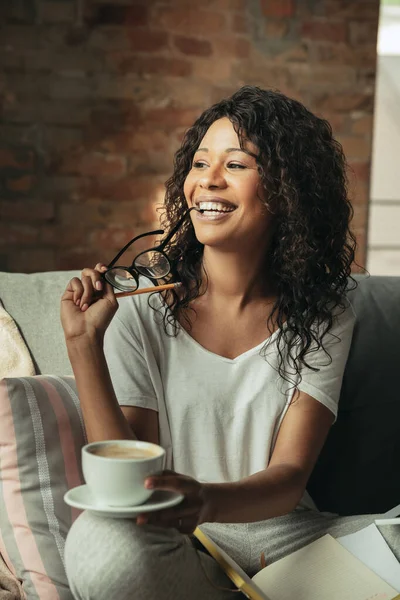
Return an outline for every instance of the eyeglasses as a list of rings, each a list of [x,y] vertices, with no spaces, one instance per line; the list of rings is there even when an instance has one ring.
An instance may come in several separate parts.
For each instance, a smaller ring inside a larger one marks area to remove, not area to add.
[[[166,238],[157,246],[142,252],[135,257],[130,266],[117,265],[116,263],[128,248],[136,241],[144,237],[152,235],[162,235],[165,230],[158,230],[144,233],[132,239],[123,247],[109,264],[103,276],[109,284],[122,291],[135,291],[139,286],[139,279],[140,275],[157,280],[166,277],[171,271],[171,264],[169,258],[163,250],[177,232],[184,222],[186,218],[192,210],[199,210],[195,207],[188,209]]]

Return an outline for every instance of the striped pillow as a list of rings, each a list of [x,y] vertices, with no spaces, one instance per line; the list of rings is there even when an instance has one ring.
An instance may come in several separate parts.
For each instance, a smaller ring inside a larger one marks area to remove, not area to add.
[[[86,443],[83,422],[73,377],[33,376],[0,380],[0,551],[10,569],[22,583],[25,594],[29,600],[72,600],[64,567],[64,546],[67,532],[79,512],[66,505],[63,500],[64,493],[69,489],[82,483],[83,479],[81,471],[81,447]]]

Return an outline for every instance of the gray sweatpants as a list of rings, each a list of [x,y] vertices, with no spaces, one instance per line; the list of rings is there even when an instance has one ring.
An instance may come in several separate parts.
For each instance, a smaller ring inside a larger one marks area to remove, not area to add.
[[[101,518],[85,511],[74,523],[67,537],[65,555],[67,574],[75,600],[238,600],[243,596],[234,589],[230,581],[211,557],[195,548],[188,536],[181,535],[177,530],[159,528],[152,526],[137,526],[133,520]],[[205,524],[201,527],[251,576],[260,569],[260,556],[263,551],[267,565],[327,533],[335,537],[354,532],[372,523],[377,515],[367,515],[352,517],[339,517],[335,515],[308,510],[304,510],[266,521],[246,524]],[[381,527],[381,532],[396,556],[400,561],[400,528],[393,526]]]

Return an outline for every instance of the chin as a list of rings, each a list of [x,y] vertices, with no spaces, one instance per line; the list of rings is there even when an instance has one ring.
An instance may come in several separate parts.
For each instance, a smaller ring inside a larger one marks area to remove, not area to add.
[[[212,248],[218,248],[222,249],[224,248],[228,249],[228,247],[234,245],[235,249],[239,247],[238,242],[233,240],[231,236],[218,235],[214,232],[207,233],[203,231],[199,230],[195,230],[197,240],[203,245]]]

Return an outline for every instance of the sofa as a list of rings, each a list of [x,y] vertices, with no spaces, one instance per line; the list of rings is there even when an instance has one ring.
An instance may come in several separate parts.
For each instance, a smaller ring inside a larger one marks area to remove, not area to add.
[[[308,484],[308,490],[320,510],[335,512],[342,515],[385,512],[400,502],[400,475],[398,469],[400,462],[400,395],[397,377],[400,370],[400,277],[358,276],[357,287],[348,292],[357,316],[355,330],[343,382],[337,421],[332,428]],[[66,351],[59,317],[60,297],[69,279],[79,273],[72,271],[27,274],[0,273],[0,298],[6,311],[13,317],[30,353],[37,375],[55,375],[68,378],[61,384],[74,387],[68,379],[72,374]],[[54,382],[55,386],[62,395],[60,382]],[[79,443],[83,443],[84,435],[80,432]],[[69,598],[67,593],[59,597]]]

